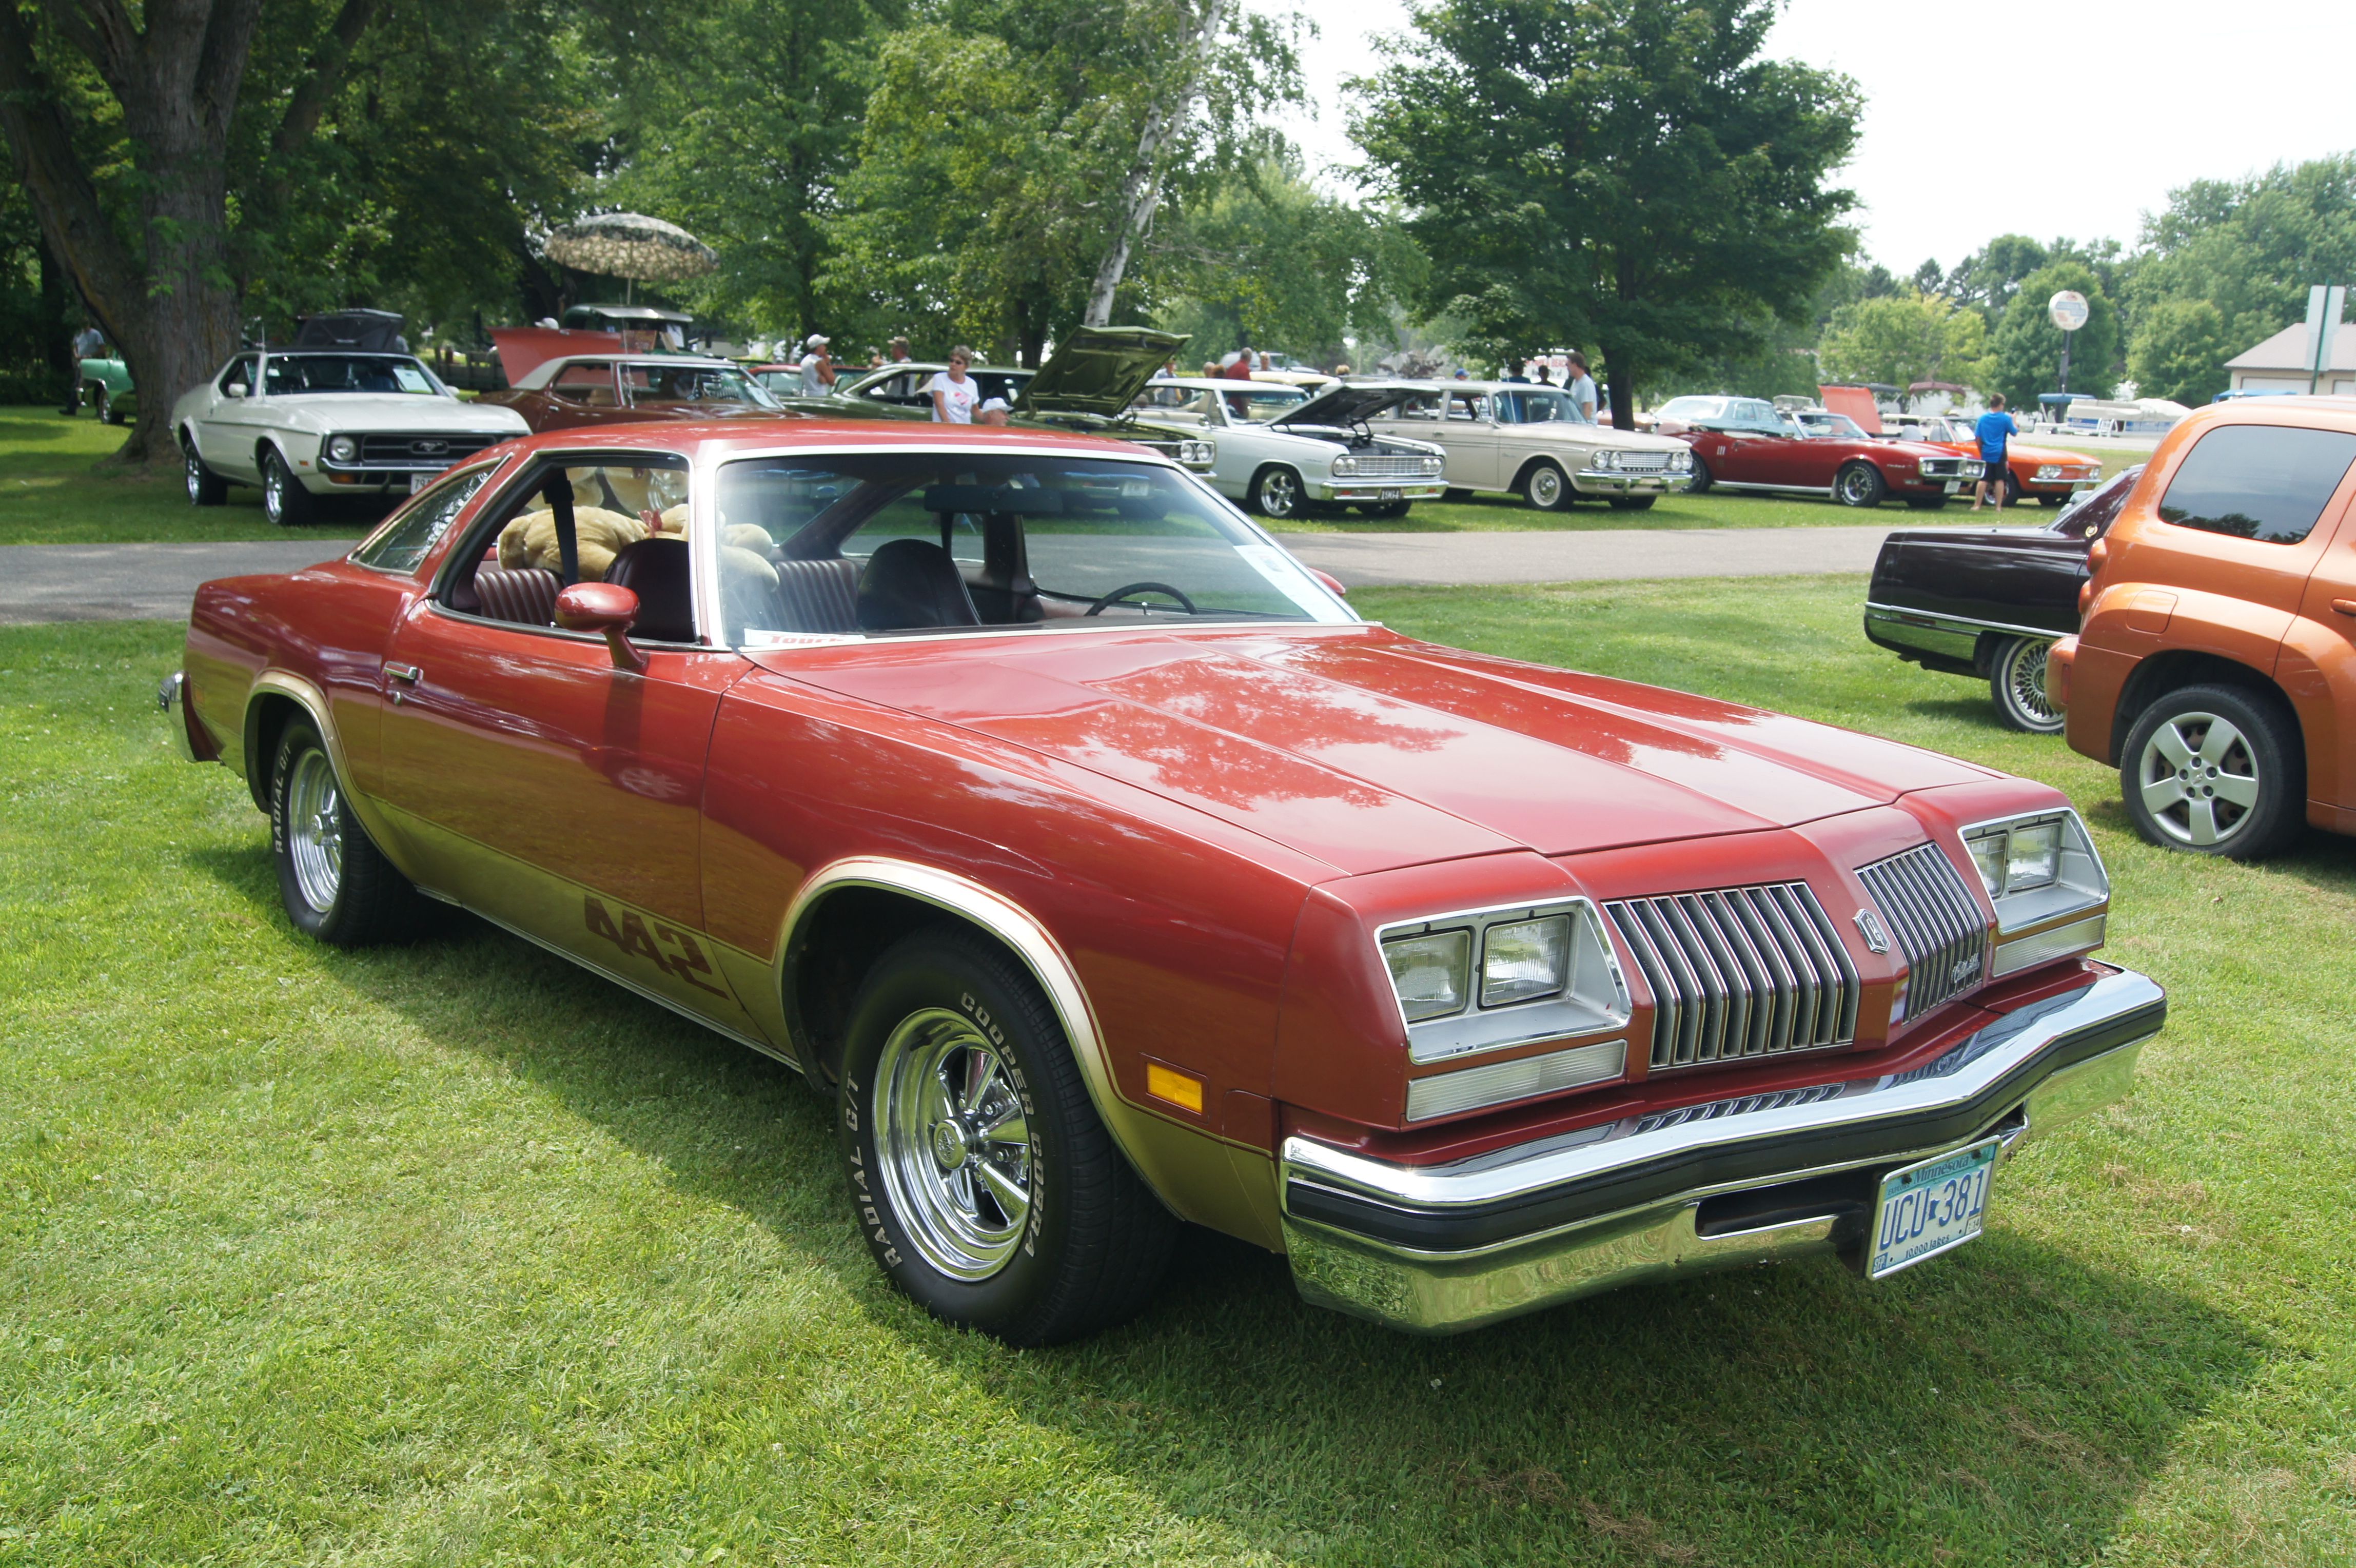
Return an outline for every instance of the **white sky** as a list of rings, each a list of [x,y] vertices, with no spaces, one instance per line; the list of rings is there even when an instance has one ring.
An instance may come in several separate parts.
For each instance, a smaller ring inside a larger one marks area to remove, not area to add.
[[[2120,7],[2060,4],[2052,0],[1947,0],[1947,4],[1858,4],[1858,0],[1793,0],[1771,37],[1770,53],[1839,70],[1858,81],[1867,102],[1857,155],[1840,178],[1859,195],[1866,255],[1903,274],[1932,256],[1947,267],[1998,232],[2136,243],[2143,212],[2165,207],[2168,189],[2199,177],[2234,177],[2274,164],[2356,149],[2356,0],[2141,0]],[[1406,27],[1407,0],[1250,0],[1266,13],[1299,12],[1317,24],[1322,37],[1302,50],[1315,114],[1285,122],[1315,172],[1358,160],[1346,134],[1341,80],[1376,69],[1372,38]],[[2054,124],[2068,126],[2061,156],[2042,156],[2033,139]]]

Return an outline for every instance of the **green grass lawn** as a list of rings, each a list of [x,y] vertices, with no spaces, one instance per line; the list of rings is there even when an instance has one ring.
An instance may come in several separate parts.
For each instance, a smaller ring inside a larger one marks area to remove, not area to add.
[[[1906,668],[1861,643],[1855,578],[1513,590],[1365,590],[1361,609],[1418,632],[1783,706],[2035,774],[2080,801],[2118,881],[2114,953],[2170,986],[2174,1011],[2133,1100],[2006,1166],[1987,1237],[1949,1258],[1869,1288],[1826,1259],[1620,1293],[1449,1341],[1413,1340],[1301,1305],[1279,1260],[1195,1234],[1152,1311],[1089,1344],[1024,1355],[937,1326],[881,1283],[841,1209],[827,1115],[793,1075],[511,939],[468,922],[421,947],[346,955],[293,935],[279,908],[262,822],[234,777],[171,757],[150,693],[177,657],[173,628],[132,624],[0,629],[0,1563],[1172,1564],[1451,1565],[2340,1564],[2356,1558],[2356,1277],[2340,1207],[2356,1155],[2348,997],[2356,992],[2356,843],[2319,837],[2265,869],[2159,855],[2127,836],[2110,775],[2048,741],[2000,732],[1974,685]]]
[[[48,406],[0,406],[0,544],[220,541],[287,538],[294,532],[272,526],[261,510],[259,489],[235,485],[223,507],[198,509],[189,504],[177,473],[161,477],[100,475],[94,467],[120,447],[128,430],[102,424],[87,412],[69,420]],[[325,538],[357,537],[380,511],[355,503],[334,509],[302,533]]]

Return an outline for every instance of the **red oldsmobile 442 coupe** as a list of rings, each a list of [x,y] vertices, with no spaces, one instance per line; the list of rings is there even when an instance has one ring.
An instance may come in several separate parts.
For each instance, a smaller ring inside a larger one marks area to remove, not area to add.
[[[1201,479],[1136,445],[1035,432],[855,422],[739,422],[561,432],[501,446],[443,476],[343,560],[205,585],[165,703],[187,754],[239,769],[266,813],[284,903],[297,927],[339,945],[392,938],[437,899],[459,905],[799,1070],[836,1110],[845,1208],[885,1272],[935,1313],[1023,1344],[1058,1340],[1119,1319],[1151,1294],[1181,1219],[1283,1251],[1308,1299],[1410,1329],[1460,1329],[1637,1279],[1817,1251],[1881,1276],[1976,1236],[2009,1150],[2123,1094],[2166,1004],[2149,980],[2101,962],[2109,884],[2082,822],[2056,790],[1879,739],[1704,698],[1431,646],[1369,624]],[[590,512],[625,489],[679,498],[637,538],[588,542]]]
[[[1766,400],[1695,395],[1671,399],[1657,413],[1655,432],[1685,439],[1694,448],[1693,491],[1721,488],[1823,496],[1852,507],[1872,508],[1893,495],[1917,510],[1935,510],[1983,475],[1981,459],[1926,443],[1884,440],[1865,435],[1844,418],[1810,425],[1785,415]]]

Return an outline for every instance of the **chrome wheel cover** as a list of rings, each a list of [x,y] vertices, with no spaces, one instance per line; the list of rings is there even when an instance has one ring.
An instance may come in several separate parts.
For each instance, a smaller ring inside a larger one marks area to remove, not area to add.
[[[1300,483],[1290,470],[1279,468],[1270,470],[1258,481],[1259,510],[1266,515],[1280,518],[1290,516],[1298,509],[1300,499]]]
[[[2001,673],[2007,698],[2017,717],[2043,734],[2060,730],[2063,724],[2062,713],[2052,705],[2047,694],[2045,681],[2051,644],[2026,640],[2014,644],[2004,659]]]
[[[2258,803],[2260,782],[2254,751],[2246,736],[2226,718],[2204,712],[2187,712],[2162,723],[2147,739],[2136,760],[2137,789],[2146,811],[2160,832],[2176,842],[2193,847],[2212,847],[2235,836],[2246,824]]]
[[[334,770],[324,752],[315,748],[302,752],[286,787],[285,805],[287,850],[298,891],[310,908],[323,916],[333,909],[340,885],[342,849],[342,805]]]
[[[883,1185],[912,1244],[937,1272],[963,1282],[980,1282],[998,1273],[1012,1257],[1031,1212],[1034,1156],[1021,1095],[1014,1089],[1003,1053],[969,1018],[946,1008],[913,1012],[894,1029],[881,1053],[872,1087],[872,1116]]]
[[[1564,479],[1560,472],[1549,466],[1533,471],[1528,483],[1527,492],[1530,504],[1536,509],[1552,510],[1560,503],[1563,494]]]

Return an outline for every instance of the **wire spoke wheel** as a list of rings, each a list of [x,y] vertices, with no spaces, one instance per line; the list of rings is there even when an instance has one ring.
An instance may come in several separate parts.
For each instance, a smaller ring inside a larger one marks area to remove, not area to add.
[[[2137,787],[2145,811],[2160,831],[2182,844],[2204,848],[2224,843],[2242,830],[2259,800],[2262,782],[2256,754],[2248,737],[2226,717],[2196,711],[2176,714],[2152,731],[2137,757]]]
[[[311,749],[300,757],[287,784],[287,846],[296,886],[304,900],[322,916],[333,911],[343,877],[343,804],[332,767],[324,750]]]
[[[1997,655],[1990,682],[2000,717],[2008,727],[2032,734],[2058,734],[2064,725],[2064,714],[2051,703],[2046,690],[2046,676],[2051,644],[2040,639],[2017,639],[2007,641]]]
[[[1029,1125],[1001,1054],[970,1019],[946,1008],[926,1008],[911,1014],[890,1032],[873,1079],[873,1112],[883,1182],[914,1246],[934,1268],[954,1279],[971,1282],[990,1278],[1005,1266],[1022,1237],[1032,1208],[1033,1151]]]

